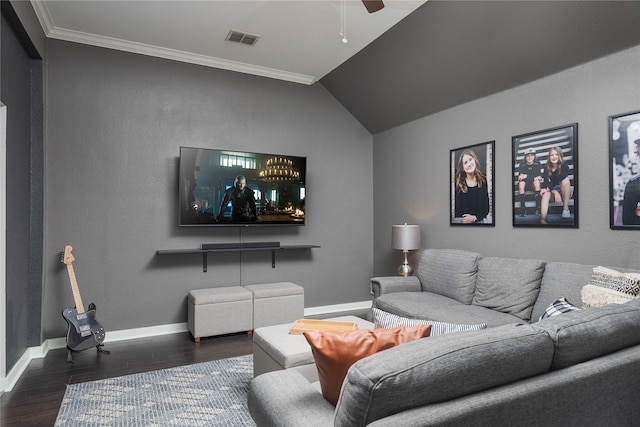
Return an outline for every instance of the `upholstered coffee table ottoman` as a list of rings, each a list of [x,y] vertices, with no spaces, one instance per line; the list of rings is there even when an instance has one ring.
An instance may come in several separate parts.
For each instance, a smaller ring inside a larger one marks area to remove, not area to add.
[[[293,335],[288,333],[294,322],[283,324],[258,328],[254,330],[253,339],[253,353],[254,377],[267,372],[285,369],[296,368],[306,377],[310,379],[316,375],[314,359],[309,345],[303,335]],[[325,320],[355,322],[359,329],[374,329],[374,324],[356,316],[343,316]]]

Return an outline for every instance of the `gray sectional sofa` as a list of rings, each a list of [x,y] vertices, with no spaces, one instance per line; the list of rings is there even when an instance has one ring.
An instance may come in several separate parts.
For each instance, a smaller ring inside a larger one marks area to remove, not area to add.
[[[561,296],[580,306],[582,287],[590,281],[594,266],[566,263],[504,258],[482,258],[478,253],[456,250],[425,250],[414,278],[380,277],[371,280],[374,307],[399,316],[460,324],[488,324],[487,329],[433,336],[386,350],[360,360],[348,370],[336,408],[323,398],[318,387],[293,369],[272,372],[253,378],[249,393],[249,409],[258,426],[563,426],[640,426],[640,407],[637,403],[637,394],[640,389],[640,300],[569,312],[537,321],[545,309]]]
[[[407,317],[466,324],[485,323],[490,327],[513,323],[529,323],[537,320],[548,306],[561,296],[580,306],[582,287],[590,281],[594,266],[560,262],[545,262],[540,260],[493,257],[484,258],[478,253],[462,250],[440,249],[424,250],[419,263],[416,276],[404,277],[379,277],[371,279],[371,290],[374,306],[384,311]],[[626,269],[617,269],[624,272],[633,271]]]

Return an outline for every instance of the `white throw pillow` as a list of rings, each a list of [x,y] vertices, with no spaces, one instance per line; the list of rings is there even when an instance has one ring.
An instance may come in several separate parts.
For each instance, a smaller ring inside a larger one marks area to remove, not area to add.
[[[610,304],[622,304],[638,297],[640,290],[640,274],[634,273],[622,273],[602,266],[594,267],[589,283],[582,288],[581,294],[583,303],[585,307],[601,307]]]
[[[581,293],[583,305],[589,308],[600,307],[611,304],[622,304],[639,297],[637,297],[626,293],[603,287],[588,284],[583,287]]]

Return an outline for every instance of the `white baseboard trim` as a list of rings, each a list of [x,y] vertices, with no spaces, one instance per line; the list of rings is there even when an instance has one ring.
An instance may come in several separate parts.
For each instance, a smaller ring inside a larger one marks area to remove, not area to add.
[[[371,308],[373,302],[369,301],[362,301],[360,302],[349,303],[334,305],[313,307],[305,308],[304,312],[304,316],[312,316],[330,314],[336,314],[353,311],[367,310]]]
[[[119,341],[150,337],[177,333],[188,332],[188,327],[186,322],[184,323],[170,324],[139,328],[107,332],[106,334],[104,343],[117,342]],[[66,347],[66,338],[55,338],[46,340],[44,345],[48,346],[47,350],[61,349]],[[41,357],[47,356],[45,352]]]
[[[66,347],[66,337],[48,339],[40,346],[28,348],[11,370],[5,379],[4,384],[0,384],[0,392],[6,392],[11,391],[32,360],[45,357],[49,350],[61,349]],[[104,343],[114,342],[127,340],[187,332],[188,328],[187,323],[182,323],[170,324],[124,330],[107,332]],[[328,315],[354,311],[366,310],[371,308],[371,300],[351,303],[304,308],[304,316]]]
[[[31,361],[31,360],[44,357],[47,352],[43,353],[46,342],[43,346],[35,347],[31,347],[27,349],[16,363],[12,369],[8,372],[3,384],[2,391],[5,392],[11,391],[13,387],[17,382],[22,374],[26,369]]]

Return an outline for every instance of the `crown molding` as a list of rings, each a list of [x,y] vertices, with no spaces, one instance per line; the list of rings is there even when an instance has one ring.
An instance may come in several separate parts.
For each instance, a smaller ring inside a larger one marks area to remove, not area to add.
[[[50,38],[90,45],[171,60],[254,75],[303,84],[310,85],[314,83],[316,78],[312,76],[238,62],[172,49],[103,36],[55,27],[45,2],[32,0],[33,8],[46,36]]]

